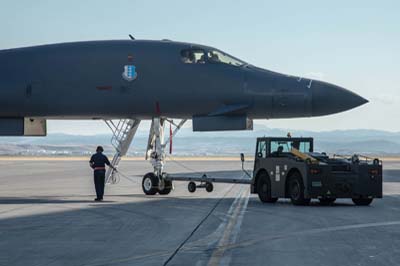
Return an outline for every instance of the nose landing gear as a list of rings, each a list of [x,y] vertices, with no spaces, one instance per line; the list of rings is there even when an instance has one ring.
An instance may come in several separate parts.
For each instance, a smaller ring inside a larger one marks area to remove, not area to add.
[[[142,186],[143,192],[147,195],[154,195],[158,192],[161,195],[166,195],[168,194],[172,191],[173,187],[172,180],[160,179],[153,173],[148,173],[143,177],[142,182]]]

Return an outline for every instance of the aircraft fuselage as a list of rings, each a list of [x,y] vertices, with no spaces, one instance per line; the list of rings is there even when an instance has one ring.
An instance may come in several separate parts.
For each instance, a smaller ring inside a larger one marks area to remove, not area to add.
[[[145,119],[158,115],[177,118],[189,118],[200,115],[219,115],[244,114],[251,118],[275,118],[306,117],[332,114],[353,108],[367,102],[363,98],[349,91],[329,83],[286,75],[258,68],[238,60],[231,64],[229,60],[235,59],[214,48],[195,44],[163,41],[122,40],[120,41],[97,41],[56,44],[6,50],[0,51],[0,117],[41,117],[64,118],[111,118],[134,117]],[[185,62],[185,56],[191,52],[196,52],[196,58],[191,62]],[[221,56],[211,59],[214,51]]]

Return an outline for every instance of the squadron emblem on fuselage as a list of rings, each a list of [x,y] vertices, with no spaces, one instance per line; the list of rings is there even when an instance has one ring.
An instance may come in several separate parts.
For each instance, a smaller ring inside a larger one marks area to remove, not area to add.
[[[125,65],[124,68],[124,70],[122,74],[122,77],[129,82],[130,82],[136,79],[137,77],[136,67],[133,65]]]

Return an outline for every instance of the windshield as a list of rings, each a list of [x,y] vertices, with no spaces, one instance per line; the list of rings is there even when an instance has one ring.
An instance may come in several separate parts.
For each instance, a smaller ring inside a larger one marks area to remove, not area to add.
[[[201,64],[210,63],[214,64],[217,63],[230,65],[239,67],[245,65],[246,63],[238,59],[219,51],[215,50],[207,51],[200,49],[186,49],[181,51],[181,59],[183,63],[188,64]]]
[[[211,63],[222,63],[231,65],[236,66],[241,66],[245,64],[246,63],[242,61],[231,56],[226,54],[219,51],[213,50],[215,51],[209,51],[207,54],[208,61]]]
[[[290,152],[293,147],[303,153],[306,153],[311,152],[311,145],[309,141],[299,141],[296,140],[292,141],[271,141],[270,146],[270,154],[274,153],[275,152]]]

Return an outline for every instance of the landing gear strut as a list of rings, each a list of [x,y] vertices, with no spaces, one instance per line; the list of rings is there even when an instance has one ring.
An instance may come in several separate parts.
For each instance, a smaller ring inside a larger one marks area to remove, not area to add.
[[[172,191],[173,187],[172,181],[165,178],[163,174],[163,169],[165,164],[166,152],[165,150],[167,145],[171,145],[172,144],[172,139],[183,125],[187,119],[181,120],[179,124],[174,124],[174,122],[165,118],[158,117],[154,117],[152,120],[149,136],[146,155],[146,160],[149,159],[153,167],[153,173],[147,173],[143,178],[142,182],[142,186],[143,190],[146,195],[153,195],[157,192],[162,195],[167,195]],[[164,132],[165,122],[169,122],[170,124],[175,126],[174,131],[170,130],[170,134],[167,140],[164,142]],[[171,152],[171,146],[170,147]]]

